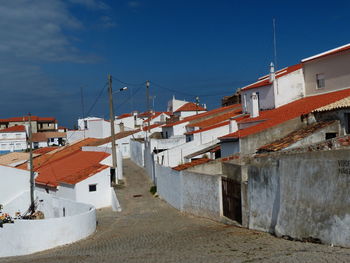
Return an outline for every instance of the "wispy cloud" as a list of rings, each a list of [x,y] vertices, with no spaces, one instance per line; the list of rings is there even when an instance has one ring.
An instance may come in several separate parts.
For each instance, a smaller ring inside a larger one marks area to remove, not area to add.
[[[47,75],[42,67],[43,64],[51,64],[63,62],[68,63],[88,63],[100,61],[99,56],[87,54],[79,49],[80,39],[75,36],[81,31],[86,29],[85,25],[71,12],[71,7],[82,5],[90,10],[99,10],[99,14],[107,11],[110,7],[103,2],[95,0],[33,0],[29,2],[25,0],[17,0],[15,1],[2,1],[0,7],[0,93],[0,104],[2,108],[1,115],[6,114],[13,115],[25,108],[42,109],[46,107],[59,109],[63,103],[62,90],[58,87],[57,82],[51,76]],[[105,24],[112,26],[113,22],[111,18],[105,18]]]
[[[106,28],[112,28],[117,26],[117,25],[114,21],[110,16],[105,15],[105,16],[100,17],[101,23],[102,21],[102,26]]]

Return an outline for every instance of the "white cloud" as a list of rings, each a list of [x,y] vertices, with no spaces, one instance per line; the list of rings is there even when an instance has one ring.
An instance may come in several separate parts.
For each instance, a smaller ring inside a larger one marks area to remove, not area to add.
[[[2,106],[1,114],[8,114],[12,116],[15,112],[25,108],[49,109],[58,108],[65,96],[61,96],[63,91],[57,85],[57,81],[51,76],[47,75],[42,67],[43,64],[50,64],[59,62],[78,63],[86,63],[95,62],[100,60],[99,56],[94,56],[81,52],[76,44],[80,41],[76,33],[87,29],[72,12],[70,8],[78,5],[83,5],[91,10],[97,10],[104,13],[109,7],[101,1],[91,0],[12,0],[10,1],[1,1],[0,10],[0,102]],[[112,24],[114,22],[109,18],[108,23]]]

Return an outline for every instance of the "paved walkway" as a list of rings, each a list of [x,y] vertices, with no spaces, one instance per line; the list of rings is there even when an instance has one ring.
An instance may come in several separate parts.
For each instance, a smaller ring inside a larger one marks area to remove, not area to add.
[[[165,262],[270,262],[350,262],[350,249],[337,248],[324,245],[296,242],[275,238],[268,234],[225,225],[208,220],[183,214],[174,209],[159,199],[151,196],[149,192],[150,183],[143,171],[130,161],[125,161],[126,188],[118,190],[117,194],[123,209],[122,213],[114,213],[107,209],[98,211],[98,231],[87,239],[73,244],[27,256],[12,258],[0,259],[0,262],[39,262],[150,262],[154,263]]]

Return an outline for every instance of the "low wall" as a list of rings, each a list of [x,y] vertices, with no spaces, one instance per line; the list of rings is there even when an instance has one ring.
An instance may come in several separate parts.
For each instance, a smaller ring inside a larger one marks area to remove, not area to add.
[[[164,200],[177,209],[191,214],[216,220],[220,219],[221,215],[221,175],[209,175],[185,171],[178,171],[156,164],[155,167],[155,171],[157,183],[157,192]]]
[[[139,166],[142,167],[144,167],[144,142],[142,142],[131,139],[130,142],[130,156],[131,160]]]
[[[50,206],[56,206],[58,213],[53,211],[51,214],[53,216],[58,214],[58,217],[51,217],[41,220],[15,220],[15,224],[4,224],[3,228],[0,228],[0,239],[4,241],[0,247],[0,257],[16,256],[29,254],[62,245],[71,243],[87,237],[96,231],[96,211],[94,207],[86,204],[83,204],[51,196],[40,192],[39,194],[43,201],[42,203],[47,206],[44,212],[45,216],[50,214],[48,211]],[[62,213],[66,213],[64,217],[61,213]],[[39,207],[43,211],[44,209]],[[63,207],[65,208],[64,212]]]
[[[182,177],[180,173],[168,167],[164,167],[155,163],[156,167],[157,187],[157,192],[165,201],[178,210],[182,210],[183,205],[182,196],[182,186],[181,177]]]
[[[249,179],[248,183],[249,209],[249,227],[253,229],[268,231],[279,236],[287,235],[297,239],[317,238],[324,243],[350,247],[350,202],[348,185],[350,185],[350,150],[337,150],[331,151],[312,152],[299,154],[285,154],[256,158],[248,168]]]

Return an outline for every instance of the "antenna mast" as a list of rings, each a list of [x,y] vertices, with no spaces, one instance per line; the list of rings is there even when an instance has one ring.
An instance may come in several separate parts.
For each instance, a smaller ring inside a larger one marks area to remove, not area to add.
[[[278,67],[277,64],[277,49],[276,45],[277,47],[276,42],[276,27],[275,18],[273,18],[273,37],[274,53],[274,64],[276,71]]]

